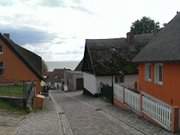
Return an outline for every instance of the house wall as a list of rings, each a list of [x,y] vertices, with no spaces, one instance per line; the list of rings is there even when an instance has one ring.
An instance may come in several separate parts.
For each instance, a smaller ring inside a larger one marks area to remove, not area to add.
[[[67,87],[68,90],[70,90],[74,89],[73,76],[71,73],[72,72],[66,71],[64,73],[64,83]]]
[[[87,73],[83,73],[84,84],[84,88],[87,89],[90,93],[95,94],[99,94],[101,91],[101,86],[102,88],[101,84],[105,84],[111,86],[112,86],[112,76],[96,76],[92,74]],[[124,86],[125,86],[129,88],[134,88],[134,84],[137,79],[137,75],[126,75],[124,81],[125,82],[120,84]],[[115,76],[113,76],[113,82],[115,85]]]
[[[66,71],[64,75],[65,86],[66,84],[69,91],[70,90],[76,90],[76,79],[81,78],[83,78],[83,76],[82,72],[76,71]]]
[[[135,83],[138,78],[138,75],[125,75],[124,78],[124,82],[120,84],[126,87],[134,89],[135,87]]]
[[[99,94],[99,91],[97,89],[96,76],[95,75],[83,72],[84,86],[84,88],[90,92],[91,94],[96,95],[94,94]]]
[[[97,76],[96,78],[97,82],[96,83],[98,92],[100,93],[101,89],[101,83],[104,84],[111,86],[112,86],[112,76]]]
[[[0,45],[2,45],[3,49],[3,54],[0,54],[0,61],[4,63],[4,71],[2,75],[0,75],[0,82],[7,81],[34,81],[36,85],[36,93],[40,93],[41,89],[40,83],[41,81],[28,67],[24,64],[10,48],[1,40],[0,41]]]
[[[73,80],[74,78],[73,82],[74,80],[74,90],[78,89],[77,88],[77,87],[76,84],[77,86],[76,80],[77,82],[77,79],[83,78],[82,72],[78,72],[78,70],[74,75]]]
[[[180,106],[180,69],[180,64],[164,64],[163,67],[163,83],[162,85],[156,84],[154,82],[154,64],[152,64],[151,69],[152,77],[152,81],[146,81],[145,78],[145,66],[144,64],[140,64],[139,67],[138,85],[138,88],[142,91],[163,101],[170,105],[175,106]]]

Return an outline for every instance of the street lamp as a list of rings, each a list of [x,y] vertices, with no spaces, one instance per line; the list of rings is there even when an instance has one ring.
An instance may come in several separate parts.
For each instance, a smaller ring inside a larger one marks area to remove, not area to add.
[[[114,56],[113,57],[114,53],[118,50],[117,49],[113,47],[112,49],[111,47],[111,55],[112,53],[111,60],[112,64],[111,68],[112,82],[112,98],[111,96],[112,100],[112,105],[113,103],[114,89],[114,80],[113,82],[114,78],[113,74],[115,73],[114,68],[114,58],[113,60]]]

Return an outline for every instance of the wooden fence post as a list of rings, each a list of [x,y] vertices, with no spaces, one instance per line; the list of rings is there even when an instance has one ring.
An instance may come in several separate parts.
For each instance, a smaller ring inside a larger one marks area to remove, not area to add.
[[[180,118],[179,113],[179,108],[177,107],[173,107],[172,110],[171,121],[172,119],[171,128],[172,132],[174,133],[178,130],[179,124],[179,116]]]
[[[123,89],[123,104],[125,104],[125,87],[123,86],[122,85]]]
[[[140,91],[140,112],[143,112],[143,95]]]

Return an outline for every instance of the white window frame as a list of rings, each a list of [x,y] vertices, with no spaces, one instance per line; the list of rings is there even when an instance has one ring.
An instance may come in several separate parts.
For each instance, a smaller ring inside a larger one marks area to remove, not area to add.
[[[145,64],[145,80],[148,81],[152,81],[151,67],[151,65],[152,64],[149,63]]]
[[[154,64],[154,83],[159,85],[163,85],[163,76],[164,78],[163,72],[164,68],[162,63],[156,63],[158,64]],[[162,69],[161,73],[162,71],[162,78],[161,76],[162,80],[160,80],[160,76],[158,75],[160,75],[159,70],[160,72],[160,67],[159,69],[160,65],[162,67],[161,71]]]

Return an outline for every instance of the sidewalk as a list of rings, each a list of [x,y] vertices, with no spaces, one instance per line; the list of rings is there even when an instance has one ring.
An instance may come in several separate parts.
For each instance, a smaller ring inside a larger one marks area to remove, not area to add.
[[[59,120],[54,104],[51,99],[46,98],[45,101],[44,109],[36,112],[34,112],[28,115],[26,119],[20,123],[20,125],[17,130],[16,135],[63,135],[60,127],[59,126]]]
[[[17,113],[16,115],[16,113],[12,113],[4,111],[0,111],[0,135],[14,135],[16,132],[16,128],[17,130],[18,125],[25,117],[25,115],[21,115]]]

